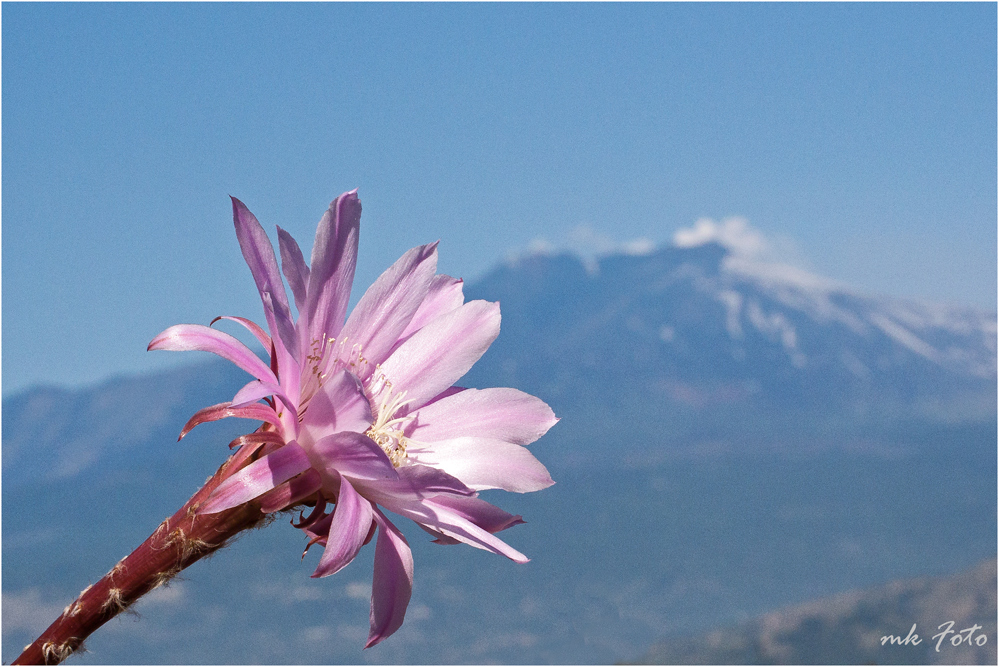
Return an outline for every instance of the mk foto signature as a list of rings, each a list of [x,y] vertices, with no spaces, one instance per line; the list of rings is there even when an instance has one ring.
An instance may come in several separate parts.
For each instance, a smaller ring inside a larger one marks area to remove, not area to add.
[[[959,631],[953,631],[954,621],[949,621],[937,626],[942,631],[932,636],[936,641],[935,651],[939,652],[942,643],[949,638],[949,642],[952,646],[957,647],[963,644],[982,646],[987,643],[987,636],[983,633],[975,634],[983,627],[977,624]],[[916,632],[917,624],[914,622],[908,634],[904,639],[900,636],[892,635],[881,636],[881,644],[906,645],[918,645],[923,641]]]

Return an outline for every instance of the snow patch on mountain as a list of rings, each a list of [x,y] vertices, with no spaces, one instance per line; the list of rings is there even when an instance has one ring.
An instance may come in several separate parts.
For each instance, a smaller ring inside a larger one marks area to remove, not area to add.
[[[717,222],[708,218],[698,219],[692,227],[678,230],[673,239],[675,248],[692,249],[715,243],[725,249],[716,278],[696,281],[698,288],[710,293],[725,306],[727,332],[733,340],[742,339],[748,326],[783,346],[795,367],[802,368],[808,359],[800,349],[802,342],[793,321],[803,314],[818,324],[840,324],[865,340],[882,334],[910,352],[937,365],[969,373],[978,377],[994,377],[996,373],[996,316],[963,306],[865,295],[845,284],[813,273],[796,265],[794,248],[787,252],[742,218],[734,217]],[[840,361],[857,378],[869,377],[872,370],[855,355],[844,353]],[[788,310],[766,312],[754,293],[770,298]]]

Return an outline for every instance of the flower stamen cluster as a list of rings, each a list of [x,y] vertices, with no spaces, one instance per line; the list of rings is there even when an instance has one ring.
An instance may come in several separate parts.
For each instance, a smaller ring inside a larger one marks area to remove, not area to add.
[[[412,401],[405,400],[406,391],[393,394],[390,382],[384,381],[381,392],[383,397],[378,408],[375,421],[365,434],[379,445],[389,458],[395,468],[398,468],[406,463],[409,440],[405,435],[405,427],[414,420],[416,416],[409,414],[399,417],[393,417],[396,413]]]

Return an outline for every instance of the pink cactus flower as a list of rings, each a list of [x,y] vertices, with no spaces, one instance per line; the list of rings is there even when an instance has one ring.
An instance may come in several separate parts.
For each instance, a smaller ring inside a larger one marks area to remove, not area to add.
[[[524,563],[529,559],[494,535],[523,520],[476,497],[479,490],[536,491],[554,484],[545,468],[526,448],[558,420],[542,400],[511,388],[469,389],[453,386],[476,362],[500,332],[499,304],[482,301],[463,302],[462,281],[436,273],[436,243],[411,249],[377,279],[344,321],[356,262],[361,205],[354,190],[337,198],[319,222],[309,267],[293,237],[278,227],[282,268],[299,315],[293,316],[272,246],[259,222],[240,201],[232,199],[236,234],[263,301],[269,334],[248,319],[225,317],[246,327],[269,352],[269,363],[262,360],[240,341],[211,327],[184,324],[168,328],[150,343],[149,350],[208,350],[231,361],[255,377],[231,401],[202,409],[184,427],[181,438],[198,424],[227,417],[241,417],[266,422],[258,431],[236,440],[259,457],[219,486],[198,511],[211,514],[253,501],[266,513],[304,504],[313,509],[296,524],[309,537],[307,548],[317,543],[325,548],[312,577],[328,576],[347,566],[377,531],[368,648],[394,633],[402,624],[412,590],[413,558],[407,541],[383,510],[411,519],[442,544],[465,543]]]

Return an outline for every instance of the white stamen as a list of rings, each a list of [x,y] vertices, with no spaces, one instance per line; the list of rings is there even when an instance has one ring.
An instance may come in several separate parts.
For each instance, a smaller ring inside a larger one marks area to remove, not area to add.
[[[394,416],[397,412],[413,401],[405,399],[406,392],[393,393],[391,383],[381,374],[373,384],[378,386],[382,396],[374,423],[365,434],[378,444],[388,456],[394,467],[399,468],[407,462],[407,448],[409,441],[404,432],[406,427],[416,416],[408,415],[400,417]]]

